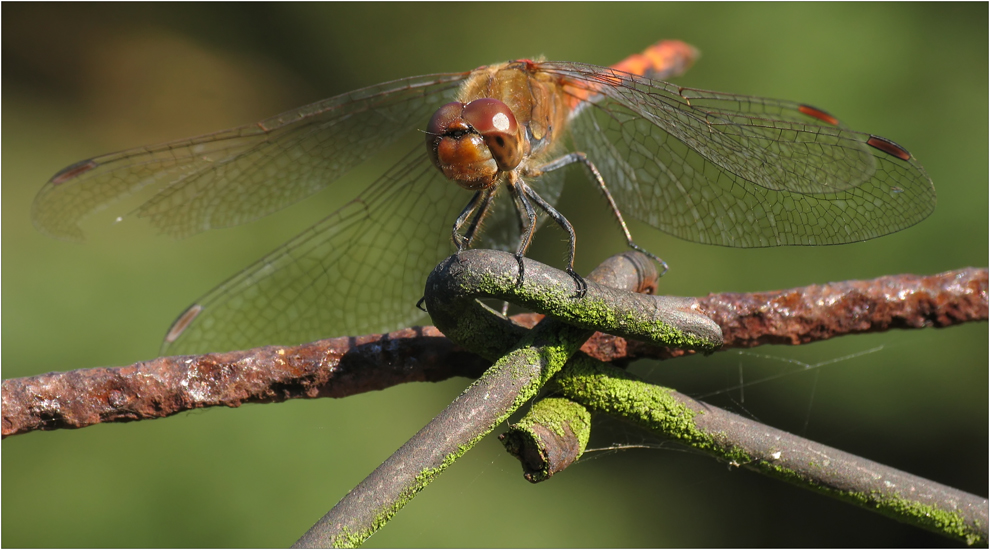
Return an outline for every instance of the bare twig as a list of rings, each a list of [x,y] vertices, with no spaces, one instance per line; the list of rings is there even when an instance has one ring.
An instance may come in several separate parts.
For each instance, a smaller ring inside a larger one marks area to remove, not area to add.
[[[491,363],[454,345],[433,327],[419,327],[386,334],[328,339],[293,347],[270,346],[245,351],[195,356],[164,357],[123,367],[85,369],[4,380],[2,384],[2,433],[3,437],[41,430],[84,427],[103,422],[122,422],[170,416],[191,409],[214,406],[236,407],[243,403],[276,402],[294,398],[341,397],[412,381],[439,381],[455,376],[478,377]],[[896,328],[942,327],[987,319],[987,269],[968,268],[930,276],[898,275],[869,280],[808,286],[784,291],[743,294],[714,294],[698,299],[698,307],[721,325],[726,347],[751,347],[766,343],[806,343],[850,333],[876,332]],[[638,358],[670,358],[684,353],[597,332],[581,350],[602,361],[620,361]],[[525,313],[512,318],[517,323],[531,328],[542,316]]]

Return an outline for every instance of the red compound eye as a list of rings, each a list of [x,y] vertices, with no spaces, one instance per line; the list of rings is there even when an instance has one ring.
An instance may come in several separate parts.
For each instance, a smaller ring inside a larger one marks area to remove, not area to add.
[[[436,137],[440,136],[448,132],[449,126],[455,121],[461,117],[461,114],[464,109],[464,104],[457,102],[451,102],[440,107],[434,114],[428,124],[427,129],[427,141],[430,142]]]
[[[434,114],[427,127],[426,140],[427,151],[433,163],[445,176],[464,188],[475,190],[488,188],[495,183],[500,168],[483,136],[462,116],[467,106],[459,102],[453,102],[442,106]]]
[[[462,117],[467,122],[483,137],[493,157],[501,170],[513,170],[522,162],[524,153],[522,139],[517,122],[510,108],[504,103],[498,100],[489,98],[483,98],[471,102],[464,106]]]

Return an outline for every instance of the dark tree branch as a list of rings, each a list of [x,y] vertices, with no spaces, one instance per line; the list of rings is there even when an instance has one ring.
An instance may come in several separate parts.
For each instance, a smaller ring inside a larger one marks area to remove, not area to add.
[[[297,398],[341,397],[415,381],[438,381],[457,376],[477,378],[491,363],[451,343],[435,327],[419,327],[381,335],[334,338],[292,347],[272,346],[237,352],[159,358],[123,367],[85,369],[4,380],[2,384],[2,433],[4,437],[33,431],[84,427],[103,422],[122,422],[165,417],[195,408],[274,402]],[[782,291],[746,294],[724,293],[697,299],[699,307],[722,327],[725,348],[757,346],[766,343],[802,344],[845,334],[883,331],[893,328],[942,327],[987,319],[988,270],[968,268],[930,276],[898,275],[869,280],[817,285]],[[685,351],[646,344],[598,332],[581,349],[598,360],[615,362],[641,358],[667,358],[683,355]],[[512,318],[521,326],[533,327],[542,315],[524,314]]]

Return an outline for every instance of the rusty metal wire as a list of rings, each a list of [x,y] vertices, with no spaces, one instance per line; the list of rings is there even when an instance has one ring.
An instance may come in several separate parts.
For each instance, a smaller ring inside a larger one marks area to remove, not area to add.
[[[272,346],[237,352],[191,356],[164,357],[123,367],[85,369],[4,380],[2,384],[2,433],[4,437],[33,431],[84,427],[103,422],[123,422],[168,416],[192,409],[219,405],[235,407],[247,402],[265,403],[297,398],[341,397],[415,381],[439,381],[455,376],[478,377],[490,363],[451,344],[435,327],[418,327],[381,335],[335,338],[293,347]],[[988,270],[967,268],[930,276],[896,275],[865,281],[849,281],[770,292],[713,294],[697,300],[697,308],[721,325],[726,348],[746,348],[769,343],[802,344],[848,334],[885,331],[894,328],[944,327],[988,318]],[[622,362],[637,358],[671,358],[690,352],[652,346],[598,333],[581,350],[602,361]],[[518,324],[531,327],[541,316],[528,314],[513,317]]]

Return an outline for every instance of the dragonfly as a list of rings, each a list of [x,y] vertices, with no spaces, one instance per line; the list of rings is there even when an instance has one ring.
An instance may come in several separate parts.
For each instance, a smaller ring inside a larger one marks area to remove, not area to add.
[[[82,240],[80,221],[129,197],[139,197],[139,205],[124,214],[146,219],[164,233],[178,238],[248,222],[279,210],[338,182],[350,169],[378,155],[398,157],[383,174],[329,216],[205,294],[179,316],[163,339],[162,354],[216,352],[271,344],[290,345],[329,337],[382,332],[419,324],[425,314],[416,308],[427,274],[440,259],[469,246],[507,250],[522,258],[539,224],[551,219],[569,234],[567,269],[575,278],[576,231],[555,208],[563,187],[565,166],[581,165],[607,201],[630,247],[637,248],[622,215],[630,216],[670,235],[693,242],[743,248],[794,245],[830,245],[868,240],[912,226],[932,213],[937,203],[933,183],[911,152],[886,137],[851,130],[827,111],[801,103],[681,87],[664,81],[688,69],[698,52],[684,42],[664,40],[610,67],[580,63],[522,59],[461,72],[410,77],[356,90],[249,125],[198,137],[95,157],[60,170],[42,187],[31,208],[37,229],[59,239]]]

